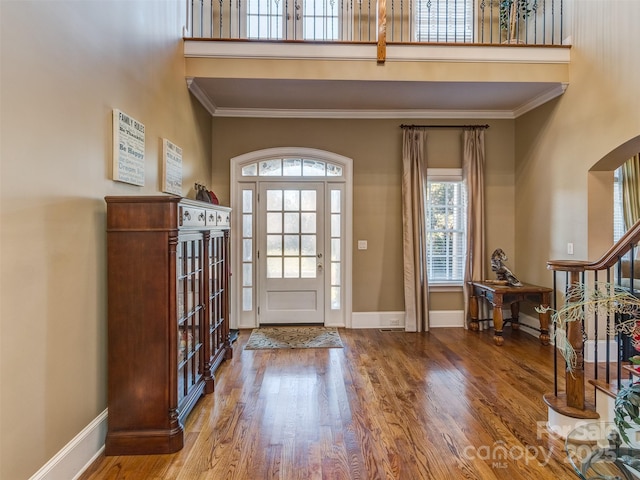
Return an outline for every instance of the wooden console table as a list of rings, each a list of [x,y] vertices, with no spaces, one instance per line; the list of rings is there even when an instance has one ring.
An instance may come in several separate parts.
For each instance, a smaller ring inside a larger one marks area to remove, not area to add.
[[[502,334],[505,321],[511,323],[513,329],[518,329],[519,303],[524,300],[537,306],[550,306],[550,296],[553,289],[529,284],[524,284],[520,287],[483,282],[470,282],[471,292],[469,307],[471,320],[470,329],[474,331],[479,330],[479,321],[486,321],[490,319],[478,319],[478,298],[483,298],[493,306],[494,338],[495,345],[501,346],[504,341]],[[550,340],[548,328],[550,317],[549,310],[543,313],[539,313],[540,331],[539,339],[543,345],[548,345]],[[510,306],[511,318],[507,320],[503,319],[502,307]]]

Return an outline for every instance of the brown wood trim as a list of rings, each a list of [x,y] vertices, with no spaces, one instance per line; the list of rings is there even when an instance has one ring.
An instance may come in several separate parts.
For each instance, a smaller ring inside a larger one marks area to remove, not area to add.
[[[282,39],[258,39],[236,38],[200,38],[184,37],[183,41],[212,42],[225,42],[230,43],[234,42],[243,43],[283,44],[328,45],[374,45],[378,42],[374,41],[362,41],[354,40],[350,41],[340,40],[304,40]]]
[[[174,453],[182,449],[184,442],[184,433],[182,427],[175,429],[159,430],[149,429],[109,432],[105,440],[105,455],[111,456],[128,455],[132,455],[167,454]]]
[[[623,371],[633,376],[640,377],[640,366],[636,365],[622,365],[621,368]]]
[[[588,261],[570,260],[548,260],[547,263],[547,270],[559,271],[580,272],[585,271],[587,266],[589,263]]]
[[[640,220],[635,225],[628,230],[619,241],[615,244],[599,259],[593,262],[587,261],[563,260],[551,260],[547,262],[547,269],[558,271],[583,271],[587,270],[591,271],[602,270],[613,267],[623,255],[627,253],[631,248],[631,244],[636,244],[640,242]]]
[[[377,63],[384,63],[386,59],[386,0],[378,0],[378,32],[377,55]]]
[[[565,394],[560,394],[556,396],[553,394],[545,394],[543,397],[545,404],[554,411],[568,417],[579,419],[598,419],[600,418],[599,414],[595,411],[595,406],[589,402],[586,403],[584,409],[578,409],[567,405],[567,399]]]
[[[637,244],[640,240],[640,220],[635,225],[630,228],[617,243],[598,260],[590,264],[588,268],[590,270],[601,270],[612,267],[616,264],[620,257],[630,250],[632,244]]]
[[[377,41],[363,41],[353,40],[349,41],[341,40],[330,41],[314,40],[270,39],[223,38],[205,38],[183,37],[183,41],[212,42],[230,42],[253,43],[292,44],[340,45],[376,45]],[[388,41],[387,44],[391,44],[395,46],[426,46],[477,47],[519,48],[540,48],[571,49],[572,45],[548,45],[526,44],[477,43],[443,42],[396,42]]]
[[[601,392],[612,398],[615,398],[618,392],[617,386],[615,382],[613,384],[609,384],[603,381],[597,380],[589,380],[589,384],[595,387],[595,389]]]

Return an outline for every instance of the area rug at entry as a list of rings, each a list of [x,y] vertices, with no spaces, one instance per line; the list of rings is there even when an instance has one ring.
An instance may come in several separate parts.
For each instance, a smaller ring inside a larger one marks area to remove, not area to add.
[[[336,328],[326,327],[264,327],[253,330],[245,348],[250,350],[263,349],[284,349],[307,348],[343,348],[340,336]]]

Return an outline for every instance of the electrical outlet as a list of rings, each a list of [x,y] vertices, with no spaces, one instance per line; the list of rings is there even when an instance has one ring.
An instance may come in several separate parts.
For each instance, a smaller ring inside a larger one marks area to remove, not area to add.
[[[399,326],[400,322],[399,318],[395,317],[397,318],[394,318],[390,319],[390,325],[395,326]]]
[[[567,244],[567,254],[572,255],[574,254],[574,244],[570,242],[568,243]]]

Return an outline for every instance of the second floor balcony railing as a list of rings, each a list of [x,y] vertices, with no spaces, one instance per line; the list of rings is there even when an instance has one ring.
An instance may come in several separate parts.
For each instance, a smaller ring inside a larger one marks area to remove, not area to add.
[[[340,42],[377,42],[381,31],[385,34],[387,43],[448,43],[562,45],[566,34],[563,28],[563,0],[187,0],[190,26],[189,37],[195,39],[237,39]]]

